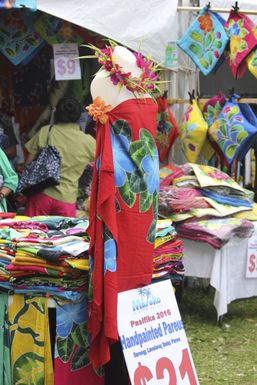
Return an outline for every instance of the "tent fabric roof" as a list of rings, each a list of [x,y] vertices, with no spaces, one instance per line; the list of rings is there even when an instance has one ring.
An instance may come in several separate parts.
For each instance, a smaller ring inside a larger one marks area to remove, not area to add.
[[[138,50],[140,48],[141,52],[146,56],[151,54],[153,60],[164,65],[165,61],[165,49],[168,42],[177,40],[177,35],[176,12],[178,0],[132,0],[128,2],[127,0],[103,0],[99,1],[85,0],[72,0],[37,0],[37,8],[42,11],[61,18],[112,39],[132,49]]]

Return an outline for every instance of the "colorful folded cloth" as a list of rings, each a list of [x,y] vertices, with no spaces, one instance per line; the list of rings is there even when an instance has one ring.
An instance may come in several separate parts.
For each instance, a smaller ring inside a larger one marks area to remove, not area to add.
[[[212,219],[201,221],[193,221],[180,224],[175,227],[179,237],[184,238],[192,239],[196,241],[200,241],[208,243],[215,248],[219,249],[227,243],[231,239],[236,236],[242,238],[249,238],[253,233],[254,229],[254,225],[250,221],[242,219],[236,218],[225,218],[221,219]]]
[[[153,261],[153,273],[152,277],[153,281],[160,278],[165,278],[176,279],[177,275],[183,277],[184,273],[184,268],[182,260],[183,249],[183,245],[181,240],[177,239],[177,234],[170,220],[158,220],[157,225],[155,237],[155,245]]]

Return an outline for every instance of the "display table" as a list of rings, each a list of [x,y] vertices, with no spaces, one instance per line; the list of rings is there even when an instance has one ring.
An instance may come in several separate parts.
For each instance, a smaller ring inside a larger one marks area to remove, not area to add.
[[[214,305],[217,311],[218,318],[227,313],[229,304],[234,300],[242,298],[248,298],[253,296],[257,296],[257,278],[246,278],[247,251],[248,239],[234,238],[221,249],[217,250],[206,243],[194,241],[193,240],[183,239],[184,249],[184,253],[183,260],[185,268],[185,276],[189,276],[201,278],[210,278],[210,283],[215,289]],[[257,232],[257,224],[255,221],[255,235]]]

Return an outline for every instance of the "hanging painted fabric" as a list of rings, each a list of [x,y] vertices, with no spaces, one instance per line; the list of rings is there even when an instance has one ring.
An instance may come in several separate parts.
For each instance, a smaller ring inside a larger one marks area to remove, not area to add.
[[[1,26],[0,33],[0,44],[1,42],[0,51],[12,64],[17,65],[24,61],[26,59],[30,57],[32,58],[32,54],[37,51],[43,47],[44,43],[39,34],[35,30],[33,26],[34,20],[35,22],[36,15],[32,13],[28,13],[21,10],[11,10],[7,12],[1,12],[0,17],[0,22]]]
[[[35,0],[1,0],[0,3],[0,8],[10,9],[13,8],[20,8],[24,9],[24,7],[31,9],[32,11],[36,11],[37,7],[37,1]]]
[[[103,373],[98,375],[95,373],[89,360],[89,353],[90,337],[87,328],[88,313],[87,304],[87,298],[84,297],[80,302],[73,302],[56,300],[56,338],[55,347],[54,370],[54,384],[57,385],[71,385],[69,384],[78,385],[86,384],[95,385],[104,385],[104,378]]]
[[[76,32],[77,28],[73,26],[70,22],[67,21],[46,13],[44,13],[35,21],[34,26],[35,29],[39,34],[47,43],[51,45],[59,43],[59,44],[64,43],[75,43],[80,44],[84,41]]]
[[[24,384],[43,385],[41,384],[53,385],[53,370],[51,349],[49,329],[48,318],[48,300],[45,298],[17,294],[11,296],[8,307],[9,334],[11,350],[12,382],[13,385]]]
[[[242,160],[250,148],[255,135],[257,134],[257,126],[253,113],[251,113],[249,105],[242,106],[237,103],[233,97],[232,101],[228,101],[223,108],[217,119],[209,129],[208,134],[212,142],[216,144],[223,155],[228,165],[231,166],[235,159]]]
[[[155,142],[157,105],[151,98],[137,99],[129,99],[121,103],[112,109],[105,105],[101,98],[97,97],[89,108],[89,113],[93,116],[98,114],[96,159],[92,187],[90,214],[90,226],[88,230],[91,241],[92,269],[92,299],[89,305],[89,330],[91,334],[90,358],[93,365],[97,368],[110,360],[109,343],[118,340],[117,319],[117,293],[149,284],[152,278],[153,255],[158,206],[159,174],[159,164],[158,153]]]
[[[256,48],[247,56],[246,61],[248,69],[256,79],[257,77],[257,50]],[[255,26],[252,31],[254,35],[254,36],[257,40],[257,26]]]
[[[157,121],[157,125],[156,142],[158,150],[160,162],[164,162],[167,157],[173,143],[178,136],[178,130],[176,122],[169,108],[167,98],[163,96],[161,96],[156,99],[158,106]]]
[[[207,132],[208,126],[206,122],[203,117],[202,113],[198,105],[196,100],[192,100],[192,104],[188,108],[184,115],[181,125],[179,127],[179,133],[182,149],[188,161],[192,163],[196,162],[201,152],[206,139]]]
[[[247,15],[242,14],[235,10],[231,10],[228,20],[225,24],[225,28],[228,35],[230,39],[229,47],[227,51],[225,52],[228,63],[231,68],[234,78],[238,79],[242,77],[247,67],[245,60],[246,58],[257,45],[257,41],[256,37],[255,26],[251,19]]]
[[[177,45],[188,55],[189,55],[196,65],[204,75],[207,75],[214,70],[224,51],[229,40],[227,35],[223,26],[225,22],[220,16],[210,10],[208,6],[205,6],[200,12],[198,16],[190,26],[184,35],[177,41]]]
[[[1,385],[11,385],[11,372],[10,349],[10,344],[8,326],[8,312],[7,308],[8,304],[8,294],[2,292],[0,295],[0,325],[1,329],[0,338],[0,382]]]

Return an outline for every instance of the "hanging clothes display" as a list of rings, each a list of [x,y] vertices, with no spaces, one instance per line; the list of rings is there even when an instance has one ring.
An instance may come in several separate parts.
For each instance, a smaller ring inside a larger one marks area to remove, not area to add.
[[[9,335],[11,350],[12,380],[12,385],[17,385],[22,382],[28,384],[40,385],[43,384],[53,385],[53,371],[49,330],[48,319],[48,313],[47,298],[18,295],[12,295],[8,305],[8,311]]]
[[[206,122],[203,117],[202,113],[198,105],[196,100],[192,100],[190,105],[186,111],[183,117],[182,123],[179,127],[179,134],[181,142],[182,149],[186,157],[189,162],[196,162],[201,152],[206,139],[207,132],[208,126]]]
[[[159,155],[160,163],[165,161],[172,146],[175,140],[178,136],[178,130],[177,125],[175,119],[170,110],[168,104],[167,97],[161,96],[156,99],[158,105],[157,122],[157,126],[156,141]]]
[[[256,119],[251,111],[250,106],[238,104],[233,97],[231,101],[227,101],[218,117],[209,129],[208,132],[211,142],[218,146],[220,153],[222,153],[228,165],[231,166],[231,165],[235,159],[242,160],[250,148],[254,138],[257,134]]]
[[[108,113],[108,121],[104,124],[98,123],[97,130],[97,146],[91,198],[89,235],[92,243],[93,270],[92,275],[93,297],[90,307],[90,331],[92,332],[91,355],[92,362],[97,366],[109,361],[109,340],[118,340],[117,325],[117,292],[127,290],[149,284],[152,277],[152,264],[153,244],[155,237],[155,228],[157,215],[159,180],[159,165],[158,154],[154,139],[156,130],[156,104],[150,99],[133,99],[122,103]]]
[[[97,96],[93,104],[88,107],[89,113],[97,122],[97,145],[91,197],[89,234],[91,241],[92,271],[92,299],[89,305],[89,329],[92,334],[91,338],[90,357],[93,366],[98,367],[108,362],[110,358],[109,347],[110,343],[118,340],[117,319],[117,298],[118,292],[150,284],[152,278],[153,254],[158,205],[159,175],[159,164],[158,153],[155,142],[157,105],[150,97],[134,98],[131,91],[140,92],[145,95],[154,88],[153,81],[156,77],[152,71],[153,64],[140,54],[133,54],[126,50],[125,54],[129,56],[140,75],[136,78],[127,73],[117,62],[113,63],[113,53],[116,48],[108,47],[104,50],[95,50],[100,63],[109,76],[108,84],[119,85],[130,91],[126,99],[113,108]],[[122,92],[111,87],[112,91],[118,95]]]
[[[238,79],[242,77],[247,67],[245,60],[246,58],[257,45],[257,40],[253,31],[255,26],[251,19],[247,16],[238,12],[237,10],[231,10],[228,19],[225,24],[225,28],[230,39],[229,48],[226,54],[226,58],[230,67],[231,67],[232,73],[235,79]]]
[[[189,55],[196,65],[204,75],[207,75],[214,70],[224,51],[229,40],[227,35],[223,26],[225,22],[222,17],[211,11],[208,6],[205,6],[183,36],[177,41],[177,45],[188,55]]]

